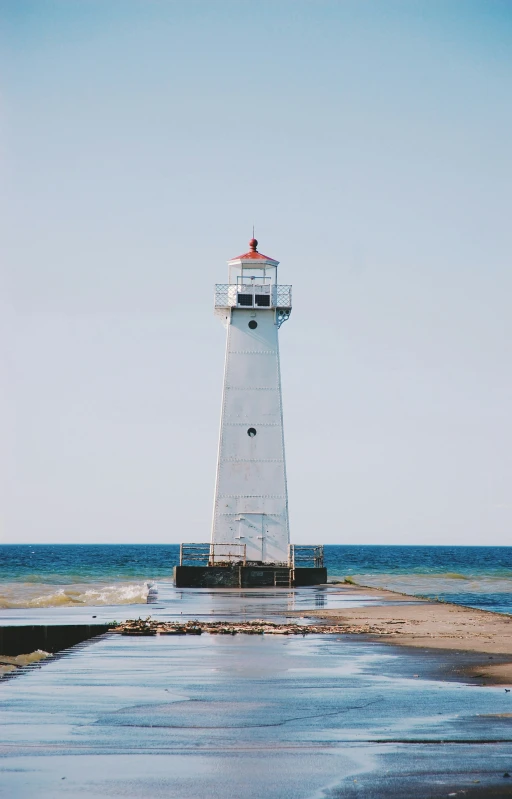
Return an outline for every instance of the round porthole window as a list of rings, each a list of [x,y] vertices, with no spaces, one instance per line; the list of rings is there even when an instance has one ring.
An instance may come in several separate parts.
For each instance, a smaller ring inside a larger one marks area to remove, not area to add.
[[[257,328],[258,325],[256,321],[255,320],[251,320],[248,324],[248,327],[253,330]]]
[[[252,438],[253,437],[256,435],[256,429],[252,427],[247,430],[247,432],[248,436]]]

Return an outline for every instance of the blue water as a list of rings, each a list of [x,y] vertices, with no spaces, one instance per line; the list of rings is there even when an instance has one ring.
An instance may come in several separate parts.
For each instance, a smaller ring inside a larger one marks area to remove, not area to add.
[[[0,607],[52,606],[80,604],[94,605],[109,604],[127,604],[145,600],[148,580],[169,580],[179,556],[179,545],[0,545]],[[325,551],[329,580],[343,580],[347,577],[360,584],[388,588],[405,593],[439,598],[447,601],[504,613],[512,613],[512,547],[430,547],[408,546],[326,546]]]

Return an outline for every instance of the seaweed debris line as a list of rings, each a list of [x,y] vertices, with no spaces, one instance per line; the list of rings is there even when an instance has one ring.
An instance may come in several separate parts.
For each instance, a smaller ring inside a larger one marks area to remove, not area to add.
[[[148,617],[125,621],[111,628],[111,632],[119,633],[128,636],[181,635],[199,635],[203,633],[222,635],[234,635],[238,634],[255,635],[305,635],[314,633],[327,634],[339,634],[347,631],[343,626],[322,624],[318,625],[283,624],[267,621],[262,619],[240,622],[230,622],[224,621],[206,622],[191,620],[185,623],[175,622],[161,622]]]

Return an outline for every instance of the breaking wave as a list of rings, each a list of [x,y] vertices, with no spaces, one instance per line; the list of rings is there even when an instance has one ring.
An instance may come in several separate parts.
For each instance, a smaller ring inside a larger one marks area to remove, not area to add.
[[[148,595],[148,585],[145,581],[136,583],[96,584],[77,584],[61,586],[26,583],[12,583],[0,585],[0,608],[27,608],[73,606],[107,606],[131,604],[146,604]]]
[[[52,654],[43,650],[39,649],[27,654],[21,654],[17,656],[11,658],[12,662],[17,665],[22,666],[30,665],[39,661],[47,658],[52,657]]]

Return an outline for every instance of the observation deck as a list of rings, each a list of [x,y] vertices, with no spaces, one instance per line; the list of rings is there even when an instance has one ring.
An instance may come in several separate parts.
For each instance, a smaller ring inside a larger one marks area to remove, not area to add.
[[[245,277],[236,283],[226,284],[215,284],[215,292],[214,305],[216,313],[222,316],[227,316],[229,310],[234,308],[247,309],[274,310],[278,327],[289,318],[292,308],[292,285],[281,285],[268,281],[261,282],[256,279],[249,280]]]

